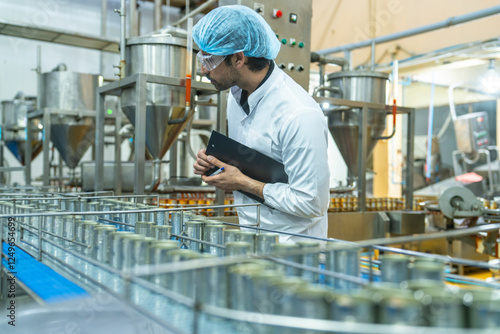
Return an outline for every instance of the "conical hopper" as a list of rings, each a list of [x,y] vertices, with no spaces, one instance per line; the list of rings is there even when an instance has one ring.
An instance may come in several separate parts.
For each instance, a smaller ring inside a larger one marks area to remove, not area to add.
[[[23,140],[20,141],[16,140],[6,140],[5,143],[7,147],[11,152],[18,160],[24,166],[26,162],[25,157],[25,141]],[[31,160],[34,160],[43,149],[43,142],[40,140],[33,140],[31,144],[31,149],[32,153],[31,156]]]
[[[358,177],[358,157],[359,145],[358,141],[359,129],[359,124],[358,119],[361,109],[353,109],[349,110],[337,111],[331,112],[328,116],[328,123],[329,129],[347,166],[349,172],[349,176],[354,177]],[[385,128],[386,122],[386,111],[368,110],[367,131],[367,137],[366,159],[370,157],[377,142],[373,138],[381,135]]]
[[[94,118],[88,117],[79,117],[77,120],[75,117],[67,116],[62,117],[54,117],[51,126],[51,139],[54,145],[69,168],[75,168],[87,150],[89,146],[93,144],[95,140],[95,127]]]
[[[328,96],[355,101],[376,103],[385,105],[386,95],[386,86],[388,74],[370,71],[340,71],[327,75],[328,86],[334,89],[328,92]],[[335,108],[339,106],[327,106],[325,113],[328,117],[328,123],[329,129],[345,161],[349,172],[349,176],[354,178],[358,176],[358,155],[359,147],[358,143],[359,127],[359,116],[362,111],[360,108]],[[385,128],[386,120],[386,110],[378,110],[368,109],[366,134],[367,138],[366,159],[369,158],[377,142],[372,138],[381,136]]]
[[[154,159],[161,159],[172,145],[189,121],[193,118],[194,110],[191,110],[185,122],[180,124],[169,124],[169,120],[181,119],[184,115],[185,109],[184,107],[178,107],[156,106],[148,105],[146,108],[146,147]],[[128,106],[123,108],[124,113],[133,125],[135,126],[135,106]]]

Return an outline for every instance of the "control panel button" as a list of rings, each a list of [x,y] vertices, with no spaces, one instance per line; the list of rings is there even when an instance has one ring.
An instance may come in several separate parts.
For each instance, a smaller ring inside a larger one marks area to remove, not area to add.
[[[298,46],[300,47],[298,48],[303,48],[304,47],[304,43],[303,42],[299,42]]]
[[[285,45],[286,43],[287,45],[287,39],[283,38],[281,41],[281,43]]]
[[[273,17],[276,18],[281,18],[283,14],[281,10],[277,9],[273,9]]]
[[[291,13],[290,12],[289,18],[289,22],[292,23],[297,23],[297,14]]]
[[[283,63],[281,63],[277,66],[281,69],[285,69],[286,67],[287,66]]]
[[[304,66],[300,65],[297,66],[297,71],[301,72],[305,70]]]
[[[295,39],[294,38],[290,38],[290,42],[291,46],[295,46],[297,44]]]

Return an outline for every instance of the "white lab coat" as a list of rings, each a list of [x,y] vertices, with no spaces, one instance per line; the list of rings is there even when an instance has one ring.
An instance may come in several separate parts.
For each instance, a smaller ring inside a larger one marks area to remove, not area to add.
[[[236,86],[232,87],[228,99],[228,115],[229,137],[254,149],[284,164],[288,179],[288,184],[280,183],[266,184],[264,188],[265,205],[260,206],[260,227],[287,232],[327,238],[327,211],[329,203],[329,172],[327,150],[328,130],[325,118],[319,106],[305,90],[275,65],[273,71],[268,79],[248,97],[250,112],[247,116],[239,104],[242,90]],[[255,207],[238,208],[239,224],[255,225],[257,211]],[[235,190],[234,195],[235,204],[257,203],[252,199]],[[301,239],[280,234],[280,242],[297,241]]]

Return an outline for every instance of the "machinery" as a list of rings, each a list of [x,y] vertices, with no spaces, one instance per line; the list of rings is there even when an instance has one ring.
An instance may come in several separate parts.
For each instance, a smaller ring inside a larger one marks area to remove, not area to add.
[[[37,108],[33,100],[20,96],[3,104],[2,140],[23,164],[29,165],[43,145],[44,163],[43,187],[0,189],[0,234],[4,241],[1,250],[0,304],[7,302],[13,286],[20,299],[38,301],[18,310],[19,326],[27,332],[47,333],[62,331],[57,320],[66,319],[84,332],[102,333],[131,330],[177,333],[414,333],[493,333],[500,327],[499,230],[497,202],[479,199],[465,188],[449,188],[435,203],[412,195],[414,109],[386,104],[388,74],[369,70],[351,70],[349,60],[311,54],[311,0],[285,1],[220,0],[218,5],[243,4],[260,13],[276,33],[283,47],[275,62],[305,89],[309,88],[310,62],[335,63],[343,70],[325,75],[313,95],[327,116],[329,129],[349,169],[347,186],[332,189],[328,238],[303,237],[296,245],[279,243],[279,236],[288,232],[260,229],[259,221],[240,231],[231,199],[209,187],[184,187],[175,181],[184,177],[184,160],[190,147],[190,131],[206,136],[206,131],[191,126],[196,123],[225,132],[225,95],[199,79],[190,33],[190,13],[186,29],[169,26],[141,36],[125,37],[125,0],[121,1],[120,79],[103,85],[98,75],[69,72],[62,64],[46,74],[39,71],[40,88]],[[378,140],[394,136],[396,113],[407,117],[406,178],[404,198],[374,198],[367,196],[366,165]],[[72,182],[82,192],[60,192],[51,176],[50,141],[60,154],[59,186],[63,184],[62,161],[70,168],[76,181],[75,168],[81,167],[81,182]],[[470,160],[487,145],[483,135],[485,117],[478,115],[459,118],[473,138],[461,149]],[[133,161],[122,161],[121,151],[127,119],[133,127],[130,136]],[[465,276],[465,266],[490,275],[487,280]],[[169,163],[169,194],[162,186],[162,166]],[[119,112],[108,113],[106,97],[115,96]],[[82,303],[92,309],[93,321],[86,321],[81,315]],[[388,114],[393,116],[392,135],[383,136]],[[94,146],[95,161],[80,161],[90,146]],[[447,249],[427,252],[435,239]],[[115,145],[112,159],[105,151],[105,145]],[[0,333],[11,329],[2,321]]]
[[[25,181],[28,186],[31,182],[31,161],[36,158],[42,150],[42,135],[41,130],[43,127],[39,120],[28,120],[28,113],[32,113],[35,109],[36,105],[36,99],[32,97],[27,97],[20,91],[13,100],[2,101],[2,140],[5,145],[21,164],[25,174]],[[0,149],[0,160],[2,164],[4,163],[3,146]]]
[[[166,332],[197,332],[198,328],[208,332],[228,332],[306,331],[380,333],[389,328],[392,333],[418,332],[443,333],[452,329],[465,333],[488,333],[499,327],[499,282],[486,281],[449,273],[447,267],[452,264],[464,264],[499,270],[498,263],[473,262],[458,258],[421,253],[387,246],[429,238],[446,238],[458,232],[446,232],[436,236],[423,235],[371,240],[355,243],[324,239],[325,245],[306,237],[295,245],[278,243],[279,231],[260,231],[259,225],[242,232],[232,224],[199,214],[208,207],[166,209],[156,206],[154,196],[117,196],[86,194],[55,194],[51,197],[19,192],[2,196],[0,215],[2,236],[11,243],[3,247],[3,276],[15,271],[17,299],[27,292],[33,298],[48,302],[49,306],[29,304],[17,314],[24,321],[18,325],[29,331],[36,328],[39,333],[48,333],[56,318],[75,319],[75,325],[97,333],[113,325],[120,326],[115,319],[133,319],[131,324],[145,323]],[[72,312],[75,298],[92,307],[105,304],[106,321],[97,316],[92,323],[85,323]],[[465,197],[444,199],[458,214],[474,208]],[[7,279],[1,279],[3,300],[13,288],[12,278]],[[500,224],[496,223],[482,228],[483,231],[498,231]],[[462,236],[477,232],[477,229],[458,231]],[[452,286],[449,282],[460,282],[462,287]],[[43,314],[44,321],[36,320],[38,314]],[[57,289],[52,288],[51,281],[57,281]],[[149,204],[138,204],[139,198]]]

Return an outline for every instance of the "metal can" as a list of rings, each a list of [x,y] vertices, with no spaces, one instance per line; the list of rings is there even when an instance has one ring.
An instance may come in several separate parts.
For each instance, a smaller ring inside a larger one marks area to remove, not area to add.
[[[204,229],[204,240],[211,243],[223,246],[223,240],[224,226],[219,224],[205,224]],[[203,249],[205,253],[208,253],[212,255],[219,256],[223,256],[224,252],[224,248],[208,245],[204,245]]]
[[[282,315],[290,315],[291,311],[291,296],[302,286],[304,286],[308,283],[302,279],[298,277],[285,277],[280,280],[271,280],[269,284],[269,297],[271,301],[274,305],[275,314]]]
[[[124,210],[126,210],[130,211],[129,213],[125,214],[125,217],[124,222],[128,224],[135,225],[135,224],[138,220],[138,215],[136,211],[134,211],[138,209],[137,208],[133,206],[129,206],[124,208]]]
[[[278,243],[279,241],[279,235],[275,233],[259,233],[256,237],[256,253],[259,254],[268,254],[272,252],[272,249],[273,245]]]
[[[432,259],[420,259],[414,262],[411,266],[411,275],[412,279],[417,280],[423,279],[432,280],[443,282],[444,280],[444,263],[440,261],[436,261]]]
[[[251,311],[256,312],[268,314],[272,314],[276,312],[276,306],[272,299],[270,298],[271,294],[270,286],[271,282],[276,281],[282,280],[282,272],[276,270],[270,269],[265,269],[250,273],[249,274],[251,281],[250,286],[250,290],[249,294],[251,298]],[[272,266],[268,267],[271,268]]]
[[[91,252],[91,257],[103,263],[109,264],[111,255],[111,234],[116,231],[116,227],[108,225],[102,225],[104,226],[99,226],[95,228],[94,239],[94,243],[93,241],[94,248]]]
[[[193,298],[195,290],[194,288],[195,276],[196,270],[183,270],[181,271],[176,271],[166,276],[171,278],[171,289],[176,292],[183,295],[188,297]],[[172,263],[179,262],[188,261],[200,258],[200,254],[190,250],[183,249],[179,249],[168,253],[169,259],[170,257]]]
[[[152,227],[154,224],[154,222],[148,222],[142,221],[140,222],[136,222],[135,225],[135,233],[138,234],[142,235],[146,237],[152,237]]]
[[[300,263],[306,266],[310,267],[314,269],[319,269],[319,243],[312,241],[298,241],[297,244],[299,246],[300,256],[299,254]],[[318,273],[310,271],[305,269],[301,269],[300,274],[303,279],[311,283],[317,283],[319,277]]]
[[[157,265],[171,262],[168,253],[180,249],[177,241],[166,240],[164,241],[158,241],[152,244],[150,248],[150,265]],[[151,279],[154,283],[159,285],[164,288],[168,288],[169,287],[167,283],[168,278],[166,274],[159,273],[152,275]]]
[[[381,259],[380,269],[381,273],[381,281],[383,282],[399,284],[404,281],[406,281],[410,278],[409,267],[409,257],[403,255],[395,254],[384,254]]]
[[[144,243],[142,241],[146,238],[142,235],[133,234],[123,238],[122,242],[123,244],[123,254],[122,265],[120,269],[130,269],[134,267],[137,263],[137,258],[136,253],[146,252]],[[140,248],[144,248],[144,251],[138,250]]]
[[[201,303],[221,307],[227,307],[228,302],[227,300],[228,296],[227,291],[227,275],[225,266],[215,265],[203,268],[197,271],[196,278],[196,297]],[[207,261],[217,261],[217,256],[206,254],[201,254],[201,258]]]
[[[270,264],[262,261],[257,262],[252,262],[230,266],[228,269],[228,277],[229,307],[236,310],[247,311],[253,310],[253,299],[251,285],[251,273],[259,272],[269,268]]]
[[[63,229],[62,233],[63,237],[68,238],[66,239],[74,240],[75,236],[75,222],[73,218],[73,216],[63,216]],[[70,246],[72,242],[68,241],[67,240],[66,245]]]
[[[292,292],[290,300],[290,311],[288,315],[306,318],[325,319],[329,319],[330,312],[326,300],[326,296],[329,292],[323,287],[318,285],[306,284],[300,286]],[[317,331],[314,331],[301,330],[301,333],[313,333]]]
[[[187,236],[188,237],[194,239],[201,240],[203,231],[202,228],[204,224],[202,221],[195,221],[191,220],[185,222],[185,228]],[[188,249],[198,252],[201,252],[201,243],[196,241],[188,240],[186,240],[185,243]]]
[[[183,229],[183,224],[181,218],[181,212],[172,212],[171,215],[172,230],[172,234],[179,235],[180,235]]]
[[[252,245],[247,242],[237,241],[233,242],[229,242],[225,244],[226,248],[225,251],[225,255],[228,256],[246,255],[250,254],[251,249]]]
[[[426,323],[424,317],[424,305],[419,301],[414,298],[414,296],[406,291],[399,289],[394,289],[393,293],[388,293],[383,295],[381,300],[378,304],[379,311],[378,314],[379,316],[378,323],[386,324],[416,326],[425,326]]]
[[[96,201],[94,202],[87,202],[85,206],[84,204],[84,208],[86,205],[86,211],[99,212],[101,203]],[[98,216],[96,215],[87,215],[86,218],[86,220],[96,221],[97,222],[98,220]]]
[[[298,245],[294,244],[279,243],[272,246],[272,253],[279,258],[281,258],[286,261],[297,263],[300,263],[300,258],[298,253],[299,247]],[[289,265],[281,264],[277,264],[276,269],[284,272],[286,276],[300,276],[300,269]]]
[[[424,305],[424,317],[427,326],[453,328],[466,328],[466,319],[464,315],[466,311],[465,307],[462,301],[462,295],[457,290],[453,290],[449,288],[440,287],[438,288],[429,288],[422,290],[418,290],[413,294],[416,299],[421,301]]]
[[[94,228],[99,225],[98,224],[98,223],[91,221],[84,221],[79,225],[81,228],[81,242],[90,245],[93,240],[93,236]]]
[[[132,232],[124,231],[111,232],[111,263],[114,268],[118,269],[122,269],[123,255],[123,239],[134,235]]]
[[[500,327],[500,292],[497,290],[491,290],[471,290],[464,293],[463,298],[464,303],[466,306],[468,323],[470,328],[477,328],[498,330]]]
[[[370,291],[363,290],[359,290],[349,294],[341,294],[337,295],[333,293],[327,295],[326,299],[330,309],[330,318],[337,321],[356,323],[376,323],[377,319],[376,314],[376,304]]]
[[[161,226],[168,225],[167,212],[165,211],[159,211],[157,212],[156,213],[156,225]]]
[[[171,238],[171,231],[172,227],[168,225],[155,225],[153,226],[152,227],[152,237],[158,240],[170,240]]]
[[[240,231],[236,233],[236,241],[245,242],[249,243],[251,246],[251,252],[255,252],[255,248],[256,232],[254,231]]]
[[[226,227],[224,230],[224,244],[231,242],[235,242],[236,240],[236,233],[240,231],[239,230],[234,228],[230,228]]]
[[[343,244],[342,248],[336,249],[334,253],[335,258],[334,260],[335,268],[335,272],[341,273],[347,275],[354,277],[359,278],[360,273],[360,269],[359,258],[360,251],[359,247],[344,245]],[[342,291],[348,291],[359,288],[358,284],[355,283],[346,279],[335,279],[335,288]]]

